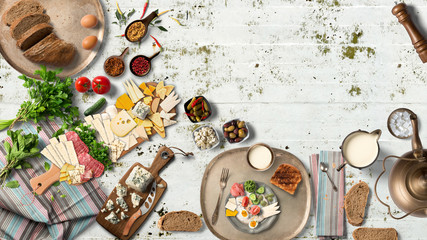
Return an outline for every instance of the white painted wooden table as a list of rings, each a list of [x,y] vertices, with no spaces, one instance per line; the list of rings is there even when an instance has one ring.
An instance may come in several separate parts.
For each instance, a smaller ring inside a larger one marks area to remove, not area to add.
[[[387,131],[386,120],[391,111],[399,107],[408,107],[418,114],[421,126],[421,139],[426,141],[427,101],[426,66],[422,64],[411,44],[407,33],[391,13],[394,2],[386,0],[208,0],[186,1],[159,0],[150,2],[149,11],[171,9],[175,11],[161,17],[167,33],[154,28],[150,31],[163,45],[165,50],[153,63],[154,67],[150,75],[142,79],[133,78],[138,82],[167,79],[167,83],[176,85],[180,96],[185,100],[202,93],[215,107],[215,116],[209,120],[218,130],[225,121],[238,117],[249,122],[254,134],[251,139],[241,146],[248,146],[257,142],[264,142],[278,148],[287,148],[309,167],[308,156],[321,150],[338,150],[342,139],[350,132],[358,129],[373,130],[379,128],[383,130],[381,141],[381,157],[391,154],[402,154],[410,149],[410,142],[393,138]],[[196,157],[190,161],[179,157],[162,172],[162,176],[168,183],[168,189],[157,209],[164,207],[169,211],[186,209],[200,214],[199,192],[201,180],[205,167],[215,155],[237,146],[224,143],[223,147],[207,152],[199,152],[192,142],[191,132],[195,127],[183,113],[181,104],[177,125],[166,130],[168,136],[165,140],[157,136],[121,160],[121,165],[99,179],[105,192],[109,194],[118,180],[133,163],[138,161],[145,165],[151,163],[159,144],[173,145],[196,153]],[[119,54],[126,46],[131,46],[131,54],[153,54],[152,40],[147,38],[140,46],[129,44],[126,40],[114,37],[122,32],[117,25],[109,24],[114,21],[115,0],[103,0],[108,29],[106,37],[99,55],[92,65],[80,75],[91,78],[104,74],[102,66],[107,56]],[[391,219],[386,213],[386,209],[371,195],[364,227],[393,227],[397,229],[400,239],[425,239],[427,220],[412,217],[399,221]],[[0,119],[11,119],[27,96],[17,77],[21,75],[0,59]],[[176,233],[160,237],[155,223],[160,217],[154,212],[136,235],[135,239],[216,239],[206,227],[196,233]],[[381,171],[381,161],[362,171],[346,168],[347,189],[360,180],[368,182],[372,193],[375,179]],[[427,33],[427,1],[415,0],[406,2],[413,6],[414,18],[421,27],[423,33]],[[95,223],[80,235],[77,239],[113,239],[112,235]],[[109,103],[113,104],[118,96],[125,92],[120,82],[133,76],[128,71],[122,78],[112,81],[115,87],[107,96]],[[138,9],[134,18],[140,15],[145,1],[133,0],[120,0],[122,10]],[[76,94],[74,101],[83,110],[97,100],[99,96]],[[298,238],[315,239],[314,219],[312,215],[304,230]],[[388,197],[387,183],[384,179],[380,184],[382,198]],[[178,18],[185,26],[180,26],[168,16]],[[347,224],[348,239],[355,228]],[[4,138],[7,133],[1,132],[0,137]]]

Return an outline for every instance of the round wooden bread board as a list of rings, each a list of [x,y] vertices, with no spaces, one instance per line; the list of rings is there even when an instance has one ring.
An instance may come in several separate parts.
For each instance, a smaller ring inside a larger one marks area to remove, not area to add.
[[[123,151],[118,159],[122,158],[124,156],[137,147],[145,141],[142,138],[138,137],[137,139],[138,143],[128,149]],[[157,85],[157,83],[153,82],[146,82],[146,85],[156,87]],[[149,136],[149,139],[150,138],[156,134],[158,133],[156,131],[153,127],[152,130],[152,135]],[[159,103],[157,112],[161,112],[162,110],[162,109]],[[169,112],[170,113],[176,113],[176,107]],[[156,96],[156,90],[154,90],[153,93],[154,96]],[[118,111],[122,111],[122,109],[117,108]],[[176,116],[172,118],[170,119],[173,120],[177,117]],[[143,101],[142,99],[139,101]],[[163,100],[160,101],[160,102],[161,103]],[[165,131],[166,133],[166,129],[165,127]],[[139,85],[138,86],[139,88]]]
[[[38,0],[44,8],[46,13],[51,19],[50,23],[54,28],[53,32],[60,38],[69,43],[75,44],[76,52],[73,62],[67,66],[63,67],[63,71],[58,76],[62,78],[75,75],[82,71],[94,60],[103,41],[105,28],[104,12],[101,4],[99,0]],[[23,52],[16,45],[16,41],[11,37],[10,28],[2,21],[0,24],[0,52],[4,59],[15,69],[21,73],[34,78],[40,78],[34,75],[34,71],[40,69],[41,64],[32,62],[23,56]],[[81,18],[88,14],[94,14],[98,19],[98,25],[94,28],[88,29],[81,26],[80,22]],[[96,36],[98,39],[98,45],[92,50],[86,50],[82,48],[82,40],[88,36]],[[0,14],[1,16],[17,1],[6,0],[0,0]],[[59,67],[47,66],[51,70]]]
[[[247,240],[274,239],[281,240],[294,238],[303,230],[309,216],[311,205],[311,183],[307,172],[302,162],[296,157],[290,153],[280,149],[272,148],[275,155],[275,162],[271,168],[263,172],[255,172],[248,164],[246,158],[246,153],[249,148],[237,148],[222,153],[215,157],[209,164],[206,169],[202,180],[200,198],[201,207],[205,222],[210,231],[218,238],[226,240],[230,239],[234,240],[241,239]],[[280,213],[276,222],[271,228],[259,234],[255,234],[245,233],[238,230],[226,219],[224,207],[231,187],[234,183],[249,180],[248,179],[264,183],[273,189],[276,196],[280,204]],[[279,165],[284,163],[290,164],[296,167],[301,172],[302,180],[298,185],[294,195],[290,194],[271,184],[270,179]],[[229,168],[229,177],[220,206],[218,221],[215,226],[211,224],[213,212],[214,212],[220,189],[219,182],[222,168]]]

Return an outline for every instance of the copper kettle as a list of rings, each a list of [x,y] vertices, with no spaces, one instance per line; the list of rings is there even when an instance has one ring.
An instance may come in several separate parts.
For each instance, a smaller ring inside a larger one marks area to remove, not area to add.
[[[416,217],[427,217],[427,149],[424,150],[418,132],[418,122],[417,115],[411,111],[410,117],[413,129],[412,144],[412,150],[404,154],[400,157],[391,155],[386,157],[383,162],[383,172],[378,177],[375,184],[375,194],[377,198],[382,204],[386,206],[391,217],[395,219],[402,219],[410,215]],[[402,210],[407,213],[400,217],[394,216],[392,213],[389,205],[380,200],[377,193],[377,184],[382,175],[386,172],[385,163],[388,158],[397,158],[398,160],[393,166],[388,179],[388,183],[390,194],[394,203]]]

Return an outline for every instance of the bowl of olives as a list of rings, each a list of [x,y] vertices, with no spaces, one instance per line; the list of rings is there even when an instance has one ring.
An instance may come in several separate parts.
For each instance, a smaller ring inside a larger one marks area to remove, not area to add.
[[[223,126],[223,134],[229,143],[241,143],[248,139],[250,135],[250,132],[248,127],[245,121],[240,121],[239,119],[235,119],[228,122],[226,122]]]

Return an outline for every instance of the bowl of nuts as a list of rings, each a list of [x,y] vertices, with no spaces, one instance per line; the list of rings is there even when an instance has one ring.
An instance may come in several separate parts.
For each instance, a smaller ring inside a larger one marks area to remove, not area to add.
[[[219,144],[219,136],[217,132],[212,126],[208,125],[204,125],[200,127],[199,127],[193,131],[193,139],[197,147],[201,150],[207,150],[212,149],[218,146]]]
[[[240,121],[239,119],[235,119],[225,123],[223,126],[223,132],[224,136],[230,144],[231,143],[241,143],[248,139],[250,135],[250,132],[248,127],[245,121]]]

